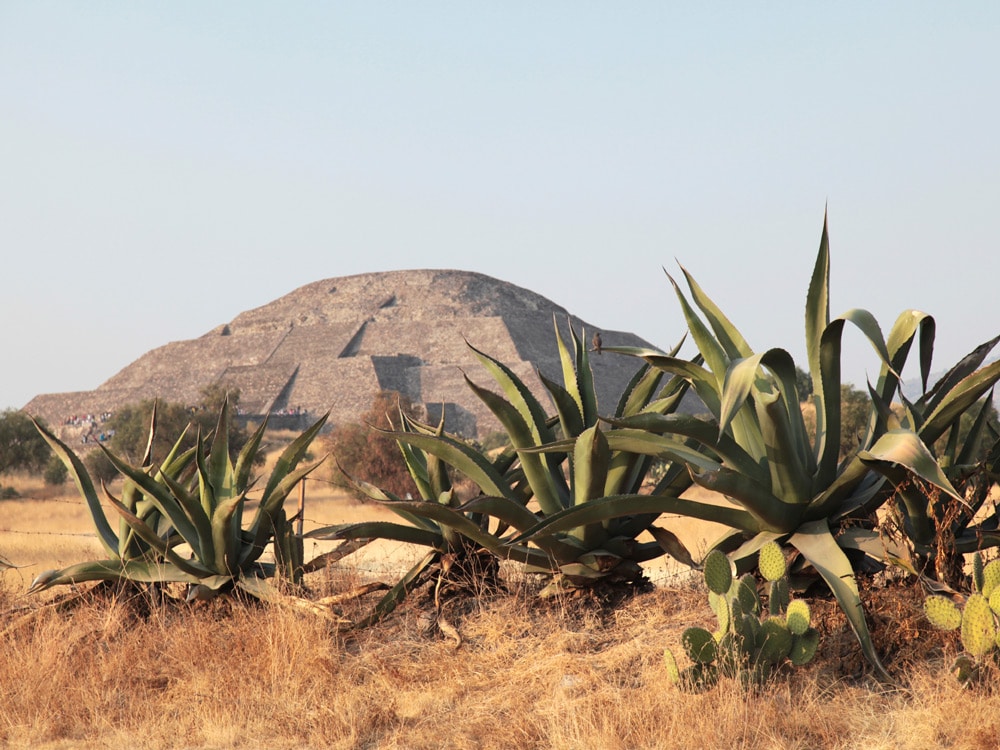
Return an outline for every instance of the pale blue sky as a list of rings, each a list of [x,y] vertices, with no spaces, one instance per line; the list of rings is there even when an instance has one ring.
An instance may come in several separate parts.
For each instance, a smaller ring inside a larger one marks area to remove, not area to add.
[[[0,304],[0,406],[21,406],[37,393],[93,389],[146,351],[169,341],[191,338],[313,280],[356,273],[411,268],[455,268],[483,272],[541,293],[598,327],[633,331],[663,348],[675,343],[685,327],[662,267],[686,266],[759,350],[781,345],[802,363],[804,299],[827,203],[833,256],[831,312],[867,307],[887,330],[899,312],[912,306],[934,314],[939,327],[935,368],[945,367],[1000,330],[996,285],[1000,263],[993,220],[1000,202],[1000,3],[500,3],[2,2],[0,6],[0,244],[4,281]],[[845,375],[859,383],[875,365],[858,333],[849,333]]]

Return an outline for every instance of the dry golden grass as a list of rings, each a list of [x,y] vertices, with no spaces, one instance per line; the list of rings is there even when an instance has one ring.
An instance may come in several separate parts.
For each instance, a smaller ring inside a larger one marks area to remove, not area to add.
[[[675,646],[682,627],[705,618],[704,594],[692,588],[650,590],[612,608],[574,600],[539,605],[524,588],[493,598],[451,600],[444,609],[463,636],[461,647],[437,631],[428,632],[417,600],[386,623],[356,634],[334,634],[321,619],[280,609],[218,601],[200,606],[172,605],[146,612],[145,602],[104,596],[62,612],[47,607],[4,634],[0,670],[5,699],[0,704],[0,744],[11,747],[428,748],[954,748],[996,748],[1000,739],[1000,721],[993,689],[961,690],[936,658],[906,669],[907,691],[886,691],[864,676],[845,675],[860,663],[826,658],[809,667],[781,675],[762,692],[750,694],[727,680],[704,694],[682,694],[671,685],[660,663],[664,646]],[[351,571],[331,571],[311,583],[323,593],[353,584]],[[832,610],[824,629],[834,655],[850,637]]]
[[[909,589],[865,591],[878,648],[906,690],[886,690],[870,679],[845,621],[830,602],[813,602],[823,639],[818,661],[808,667],[779,675],[763,692],[748,693],[729,680],[702,694],[679,693],[669,682],[661,663],[664,647],[676,647],[683,628],[712,621],[702,590],[680,583],[643,592],[612,607],[590,600],[536,601],[529,582],[514,581],[508,594],[448,600],[444,613],[461,634],[461,645],[428,624],[429,603],[417,596],[386,622],[359,633],[336,633],[325,620],[287,610],[228,601],[151,607],[142,595],[97,595],[60,609],[23,597],[27,571],[9,573],[0,587],[0,746],[44,748],[608,748],[992,748],[1000,747],[997,678],[973,690],[962,690],[946,670],[956,644],[927,628],[920,614],[920,593]],[[90,520],[74,496],[46,497],[39,487],[36,499],[0,502],[0,527],[86,533]],[[93,557],[93,550],[60,548],[53,537],[27,535],[36,542],[12,550],[17,534],[0,535],[0,551],[16,562],[34,562],[31,571]],[[314,525],[370,518],[375,511],[309,485],[306,515]],[[334,567],[309,577],[308,586],[317,597],[349,589],[373,573],[363,565]],[[374,598],[346,606],[345,616],[360,617]]]

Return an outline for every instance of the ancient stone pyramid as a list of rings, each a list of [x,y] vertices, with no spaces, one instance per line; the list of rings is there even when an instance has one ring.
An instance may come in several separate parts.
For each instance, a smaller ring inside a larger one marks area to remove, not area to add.
[[[264,306],[247,311],[196,339],[169,343],[148,352],[91,392],[37,395],[24,409],[59,426],[69,415],[98,414],[153,397],[186,404],[199,403],[201,390],[212,383],[241,389],[240,408],[248,415],[305,413],[313,417],[331,410],[331,425],[355,420],[368,409],[377,390],[395,390],[426,406],[429,419],[436,420],[444,409],[448,431],[480,437],[500,427],[463,380],[463,373],[496,391],[496,386],[468,348],[466,341],[511,367],[547,405],[549,399],[535,371],[562,383],[553,320],[569,343],[568,320],[588,344],[596,329],[537,293],[481,274],[451,270],[415,270],[358,275],[329,279],[306,285]],[[610,412],[639,363],[634,359],[607,354],[591,357],[602,414]],[[602,330],[603,345],[650,346],[632,334]]]

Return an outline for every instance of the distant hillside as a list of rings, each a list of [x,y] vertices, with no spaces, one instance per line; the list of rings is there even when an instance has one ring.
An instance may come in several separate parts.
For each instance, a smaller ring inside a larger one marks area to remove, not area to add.
[[[500,427],[463,380],[463,371],[482,385],[493,383],[466,346],[466,341],[508,365],[548,404],[547,396],[535,371],[561,382],[561,372],[553,327],[553,315],[568,342],[567,311],[536,293],[481,274],[450,270],[413,270],[333,278],[309,284],[263,306],[244,312],[196,339],[169,343],[151,350],[92,391],[39,395],[24,408],[58,426],[70,416],[111,412],[125,404],[154,397],[186,404],[198,403],[202,388],[215,383],[241,389],[241,408],[250,415],[304,413],[314,416],[330,410],[332,424],[353,421],[370,406],[373,393],[383,389],[396,390],[425,405],[432,420],[445,410],[447,429],[470,436],[486,434]],[[640,363],[630,358],[606,354],[592,357],[601,411],[608,413]],[[628,332],[602,331],[604,345],[649,346],[647,342]],[[569,316],[578,334],[584,329],[587,343],[597,328],[575,316]]]

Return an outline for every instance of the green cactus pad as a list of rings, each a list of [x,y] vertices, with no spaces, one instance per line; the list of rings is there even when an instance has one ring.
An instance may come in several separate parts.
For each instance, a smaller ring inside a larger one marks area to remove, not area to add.
[[[711,591],[709,593],[709,604],[716,616],[718,623],[718,631],[723,634],[729,631],[731,619],[730,607],[728,599],[724,596]]]
[[[982,595],[988,599],[990,599],[992,595],[997,589],[1000,584],[1000,559],[995,559],[986,565],[983,571],[983,583],[981,591]]]
[[[786,610],[790,602],[790,596],[788,582],[787,578],[783,577],[771,582],[770,586],[768,607],[770,616],[777,616]]]
[[[758,661],[774,665],[782,661],[789,653],[793,643],[793,636],[783,622],[775,618],[769,618],[761,624],[758,640]]]
[[[724,595],[729,591],[732,581],[732,568],[729,560],[721,551],[714,550],[706,556],[703,562],[703,573],[706,584],[710,590],[720,595]]]
[[[974,590],[982,594],[984,586],[984,568],[981,553],[978,551],[973,554],[972,561],[972,573]]]
[[[961,637],[964,648],[975,658],[980,658],[989,652],[994,646],[996,642],[996,634],[995,617],[986,599],[980,594],[972,594],[967,601],[962,614]]]
[[[793,665],[797,666],[801,666],[812,660],[816,653],[819,642],[819,633],[815,628],[810,628],[800,635],[794,636],[792,646],[788,655]]]
[[[964,654],[958,656],[951,667],[951,671],[959,682],[964,685],[972,682],[978,673],[978,666],[973,659]]]
[[[715,660],[717,653],[717,643],[712,633],[700,627],[690,627],[682,633],[682,643],[688,655],[692,661],[702,664],[710,663]]]
[[[668,648],[664,650],[664,665],[668,676],[672,682],[676,685],[680,684],[681,680],[681,674],[676,659],[671,650]]]
[[[718,680],[718,670],[714,664],[696,664],[684,670],[681,676],[682,685],[685,689],[693,691],[699,691],[708,689],[715,685]]]
[[[933,595],[926,598],[924,604],[925,615],[934,628],[944,630],[955,630],[962,624],[962,612],[951,599],[938,595]]]
[[[786,625],[790,632],[795,635],[803,635],[810,626],[811,615],[808,603],[804,600],[798,599],[789,603],[786,613]]]
[[[769,581],[775,581],[785,575],[786,569],[786,563],[780,545],[772,541],[764,545],[759,552],[759,569],[762,576]]]
[[[988,600],[991,608],[996,614],[1000,615],[1000,586],[997,586],[990,595]]]
[[[755,616],[759,616],[761,609],[761,601],[756,588],[756,579],[749,573],[744,575],[734,583],[731,594],[738,598],[745,612],[751,613]]]

